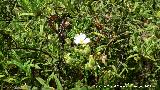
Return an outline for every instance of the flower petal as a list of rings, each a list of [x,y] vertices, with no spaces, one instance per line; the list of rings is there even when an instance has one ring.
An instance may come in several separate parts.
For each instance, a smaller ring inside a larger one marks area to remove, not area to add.
[[[79,37],[84,40],[85,40],[86,36],[85,34],[81,33],[80,33]]]
[[[89,40],[91,39],[87,38],[82,42],[85,44],[89,43],[91,41]]]
[[[75,39],[79,38],[79,34],[76,34],[74,38]]]
[[[75,39],[74,41],[77,45],[78,43],[79,45],[80,41],[79,39]]]

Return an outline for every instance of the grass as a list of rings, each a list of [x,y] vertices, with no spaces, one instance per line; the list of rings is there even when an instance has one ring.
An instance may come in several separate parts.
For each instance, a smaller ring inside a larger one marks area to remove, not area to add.
[[[100,90],[98,89],[106,90],[119,89],[123,90],[138,89],[146,89],[150,90],[155,89],[159,89],[160,80],[159,79],[160,59],[159,55],[160,47],[159,39],[160,31],[159,25],[160,19],[160,2],[156,0],[86,0],[12,0],[4,0],[0,2],[0,74],[0,85],[1,89],[8,89],[8,90],[17,88],[22,89],[29,89],[33,90],[40,89],[49,90],[53,89],[64,90]],[[75,35],[83,33],[92,41],[85,45],[75,44],[74,39]]]

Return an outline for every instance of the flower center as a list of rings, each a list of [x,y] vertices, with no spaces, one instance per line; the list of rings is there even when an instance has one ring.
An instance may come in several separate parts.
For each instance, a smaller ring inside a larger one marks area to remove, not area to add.
[[[81,40],[80,38],[80,42],[82,45],[84,40],[82,38]]]

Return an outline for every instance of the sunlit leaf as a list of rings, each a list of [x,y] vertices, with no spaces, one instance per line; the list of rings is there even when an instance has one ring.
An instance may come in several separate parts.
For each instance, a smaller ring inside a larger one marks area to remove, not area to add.
[[[45,83],[47,82],[45,81],[41,78],[40,77],[36,77],[36,80],[38,80],[40,84],[44,86],[44,87],[48,87],[49,86]]]

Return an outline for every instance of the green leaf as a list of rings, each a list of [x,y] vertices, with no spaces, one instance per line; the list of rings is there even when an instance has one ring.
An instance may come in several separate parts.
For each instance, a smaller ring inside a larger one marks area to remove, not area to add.
[[[31,67],[35,67],[35,69],[42,69],[36,64],[30,64]]]
[[[42,90],[56,90],[52,87],[42,87]]]
[[[5,79],[3,80],[9,83],[13,83],[17,80],[11,77]]]
[[[49,85],[47,85],[45,81],[41,78],[40,77],[36,77],[36,78],[39,82],[39,83],[45,87],[49,87]]]
[[[102,45],[96,48],[96,52],[99,52],[105,49],[106,45]]]
[[[56,83],[57,87],[58,90],[63,90],[63,88],[59,80],[55,74],[54,76],[54,72],[48,77],[47,82],[48,84],[52,78],[54,78]]]
[[[104,38],[106,37],[102,34],[97,32],[94,32],[92,33],[98,36],[100,36]]]
[[[112,3],[115,3],[115,0],[111,0]]]
[[[90,54],[89,59],[89,64],[93,67],[95,65],[95,61],[92,54],[91,56]]]
[[[158,11],[156,15],[158,17],[160,17],[160,11]]]
[[[7,61],[7,63],[8,65],[13,64],[17,66],[21,69],[23,70],[24,66],[23,68],[23,64],[15,60],[11,60],[13,61]]]
[[[22,13],[18,16],[35,16],[35,14],[33,13]]]
[[[0,78],[2,78],[6,75],[0,75]]]
[[[128,61],[131,57],[132,58],[140,56],[137,54],[133,54],[135,55],[130,55],[127,59]]]
[[[29,79],[29,77],[25,77],[21,79],[21,83],[22,82],[27,79]]]
[[[117,72],[117,70],[115,66],[114,65],[110,66],[113,68],[114,72],[118,73]]]
[[[26,85],[21,86],[21,89],[24,90],[29,90],[30,86],[29,86],[25,84]],[[33,90],[33,89],[32,88],[32,90]]]

